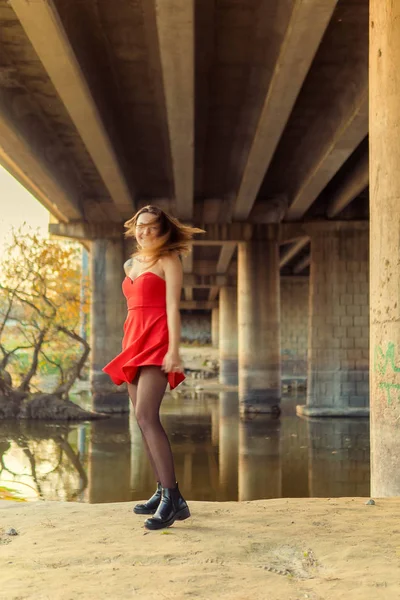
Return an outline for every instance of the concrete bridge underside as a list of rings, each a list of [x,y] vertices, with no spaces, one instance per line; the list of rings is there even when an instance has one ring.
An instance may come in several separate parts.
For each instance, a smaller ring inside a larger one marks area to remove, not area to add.
[[[192,254],[183,261],[185,276],[181,308],[213,310],[220,326],[221,376],[226,383],[239,383],[242,412],[278,412],[280,395],[280,275],[310,278],[310,304],[308,342],[308,400],[304,415],[368,414],[369,262],[369,147],[373,153],[376,135],[380,134],[379,149],[396,172],[393,149],[383,143],[398,131],[398,102],[390,104],[399,81],[399,25],[400,9],[388,0],[371,0],[371,17],[368,0],[87,0],[0,0],[0,162],[53,214],[52,234],[81,240],[92,253],[92,381],[96,407],[124,409],[127,397],[110,388],[100,369],[119,349],[125,309],[120,290],[123,263],[133,249],[123,238],[123,222],[144,204],[155,203],[185,221],[204,227],[208,234],[194,242]],[[376,196],[398,200],[399,190],[375,150],[376,163],[370,168],[377,182],[370,199],[372,212]],[[382,382],[398,395],[394,368],[388,382],[372,378],[378,406],[376,414],[392,433],[396,418],[382,409]],[[387,338],[398,339],[381,325],[375,341],[384,357]],[[381,245],[379,225],[374,229],[380,262],[391,253]],[[384,302],[397,307],[398,286],[391,293]],[[387,308],[370,306],[378,322]],[[374,101],[373,120],[368,117],[369,99]],[[370,303],[375,302],[375,286],[372,282]],[[369,58],[368,37],[374,37]],[[392,326],[398,328],[398,309]],[[375,89],[368,85],[369,70]],[[388,94],[379,94],[378,85]]]

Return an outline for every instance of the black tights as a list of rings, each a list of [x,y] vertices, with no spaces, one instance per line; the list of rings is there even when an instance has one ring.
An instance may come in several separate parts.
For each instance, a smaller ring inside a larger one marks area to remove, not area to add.
[[[138,374],[133,382],[128,384],[128,392],[133,405],[135,416],[142,434],[145,445],[156,479],[166,488],[175,487],[176,483],[173,456],[168,438],[159,418],[160,405],[164,395],[167,383],[167,375],[157,366],[144,366],[139,369]]]

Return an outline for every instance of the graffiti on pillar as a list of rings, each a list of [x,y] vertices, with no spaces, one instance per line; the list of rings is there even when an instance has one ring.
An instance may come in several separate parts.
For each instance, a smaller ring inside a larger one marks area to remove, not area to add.
[[[374,356],[374,371],[384,376],[389,374],[400,373],[400,367],[396,366],[395,361],[395,344],[391,342],[388,344],[386,352],[384,352],[381,346],[376,346]],[[397,394],[397,400],[400,400],[400,384],[383,381],[378,385],[385,392],[388,405],[392,404],[393,397],[392,394]]]
[[[392,392],[397,392],[397,400],[399,400],[400,402],[400,384],[394,384],[386,382],[381,382],[378,386],[386,392],[386,397],[388,405],[392,404],[393,397],[392,396]]]

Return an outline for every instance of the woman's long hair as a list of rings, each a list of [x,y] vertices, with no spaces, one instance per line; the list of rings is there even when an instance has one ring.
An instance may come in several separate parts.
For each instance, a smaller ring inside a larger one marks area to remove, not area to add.
[[[137,221],[140,215],[144,213],[149,213],[154,216],[154,222],[160,224],[160,233],[156,241],[151,248],[146,249],[138,246],[136,250],[131,256],[133,258],[141,256],[142,257],[150,258],[151,267],[162,257],[174,252],[180,255],[185,255],[189,253],[191,245],[190,241],[196,233],[206,233],[201,229],[182,224],[179,220],[169,215],[157,206],[151,205],[147,205],[142,208],[130,219],[124,223],[124,227],[128,229],[124,234],[126,238],[131,237],[136,238],[136,231]]]

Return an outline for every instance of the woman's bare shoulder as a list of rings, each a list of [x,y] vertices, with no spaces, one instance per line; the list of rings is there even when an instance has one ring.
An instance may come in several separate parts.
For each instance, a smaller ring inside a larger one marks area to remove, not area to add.
[[[128,275],[131,270],[133,266],[133,258],[131,258],[126,261],[125,262],[123,266],[124,270],[126,275]]]
[[[161,259],[160,257],[160,262],[164,270],[165,270],[165,268],[169,269],[173,268],[174,269],[182,269],[181,262],[178,252],[170,252],[162,257]]]

